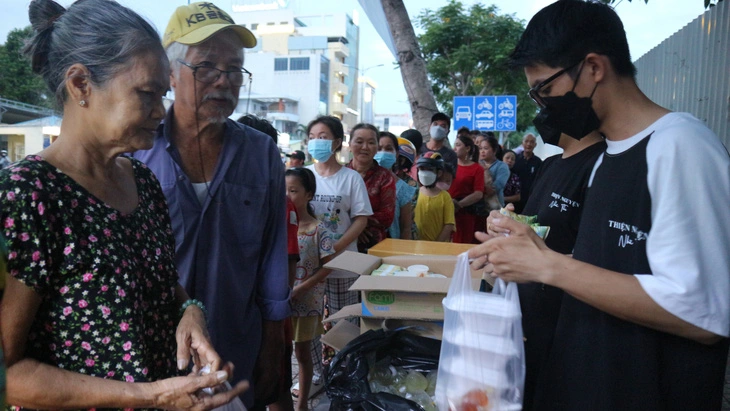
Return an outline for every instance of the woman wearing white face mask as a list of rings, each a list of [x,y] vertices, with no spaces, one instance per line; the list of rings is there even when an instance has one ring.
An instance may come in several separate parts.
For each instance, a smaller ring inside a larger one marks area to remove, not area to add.
[[[388,231],[389,237],[400,239],[413,239],[412,234],[414,197],[417,192],[417,188],[408,184],[394,173],[395,178],[396,196],[394,219]],[[387,132],[381,132],[379,140],[379,150],[374,159],[383,167],[392,170],[398,168],[397,164],[399,153],[399,142],[397,137],[391,133]]]
[[[344,138],[343,126],[338,118],[330,116],[322,116],[309,123],[307,132],[309,137],[308,151],[317,162],[307,167],[315,173],[317,191],[311,203],[318,219],[322,221],[333,234],[336,240],[334,247],[335,252],[346,250],[357,251],[357,240],[367,224],[367,217],[373,214],[364,181],[357,172],[338,163],[335,154],[341,149]],[[326,293],[329,306],[329,315],[334,315],[342,306],[358,303],[358,293],[347,291],[358,276],[336,270],[327,277]]]
[[[358,238],[358,251],[366,253],[369,248],[386,238],[387,230],[393,222],[394,218],[396,201],[395,182],[395,177],[389,168],[380,166],[374,159],[378,151],[378,140],[379,134],[377,128],[370,124],[361,123],[352,128],[350,140],[350,149],[354,157],[346,166],[357,171],[365,182],[368,196],[373,213],[368,218],[366,228]],[[394,161],[390,156],[380,155],[380,160],[386,160],[392,168]]]

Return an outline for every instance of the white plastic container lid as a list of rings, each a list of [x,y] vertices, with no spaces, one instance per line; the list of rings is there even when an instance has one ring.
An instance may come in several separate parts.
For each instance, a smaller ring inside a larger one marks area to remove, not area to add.
[[[467,361],[463,358],[443,358],[439,359],[445,363],[443,367],[440,367],[439,372],[442,369],[453,376],[468,380],[458,385],[479,387],[488,386],[496,389],[505,388],[509,388],[505,369],[497,370],[481,367],[477,364],[480,362],[471,362]],[[441,379],[441,375],[439,375],[439,380]],[[474,383],[470,385],[469,381]]]
[[[467,347],[475,350],[506,357],[517,356],[518,352],[512,340],[498,336],[488,334],[466,329],[459,329],[456,333],[444,335],[443,339],[460,347]]]
[[[521,313],[518,307],[507,301],[502,296],[489,293],[475,291],[470,293],[457,296],[444,298],[443,303],[445,308],[462,313],[470,313],[479,314],[487,316],[497,316],[500,318],[510,318],[514,319],[521,318]]]

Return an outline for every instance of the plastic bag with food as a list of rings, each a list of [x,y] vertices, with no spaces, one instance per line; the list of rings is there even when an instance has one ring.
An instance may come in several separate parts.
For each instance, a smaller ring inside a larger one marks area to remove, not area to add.
[[[492,293],[479,292],[472,289],[468,257],[465,252],[458,257],[455,271],[447,296],[443,301],[445,318],[435,397],[439,410],[469,411],[500,410],[520,410],[522,404],[524,383],[525,365],[520,306],[516,283],[505,284],[501,279],[497,279]]]

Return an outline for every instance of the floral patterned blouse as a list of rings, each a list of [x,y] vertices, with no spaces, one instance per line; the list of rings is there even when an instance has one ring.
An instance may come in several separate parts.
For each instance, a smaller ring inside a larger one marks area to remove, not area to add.
[[[175,364],[177,309],[174,290],[177,283],[177,274],[174,264],[174,243],[165,198],[155,177],[144,164],[131,158],[139,199],[138,207],[129,214],[124,214],[106,205],[68,176],[38,156],[29,156],[0,173],[0,215],[8,247],[8,273],[37,292],[42,301],[28,335],[26,356],[57,367],[93,376],[129,382],[148,382],[177,375]]]

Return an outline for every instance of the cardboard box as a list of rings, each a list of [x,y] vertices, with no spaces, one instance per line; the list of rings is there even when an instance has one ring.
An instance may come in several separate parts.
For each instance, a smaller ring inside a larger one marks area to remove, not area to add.
[[[449,255],[456,256],[472,248],[475,244],[464,244],[444,242],[437,242],[418,240],[407,240],[386,238],[368,250],[368,254],[383,257],[399,255],[425,255],[429,256],[436,255]]]
[[[352,340],[361,334],[360,328],[348,321],[343,320],[337,322],[327,333],[321,336],[321,342],[333,348],[337,351],[341,350]],[[344,308],[337,313],[338,314],[344,310]]]
[[[382,258],[376,256],[347,251],[328,263],[324,267],[352,272],[360,276],[349,290],[361,291],[361,303],[344,307],[337,313],[329,317],[326,321],[337,321],[336,325],[322,337],[322,341],[339,351],[358,335],[372,329],[392,329],[409,326],[415,334],[437,339],[442,339],[444,313],[442,302],[447,293],[456,263],[457,256],[432,255],[418,256],[390,256]],[[431,272],[442,274],[449,278],[431,278],[384,276],[369,275],[382,264],[392,264],[404,267],[416,264],[426,264]],[[473,289],[478,289],[482,272],[471,270]],[[360,328],[349,322],[340,320],[355,317],[360,318]]]
[[[322,337],[322,341],[338,350],[342,348],[329,343],[330,339],[328,337],[339,325],[346,323],[350,325],[343,327],[350,335],[340,335],[341,331],[335,334],[331,340],[335,344],[343,346],[342,342],[346,343],[358,335],[366,332],[370,330],[384,329],[389,330],[405,327],[409,327],[414,334],[436,339],[442,339],[443,329],[443,321],[431,321],[407,318],[388,318],[366,317],[362,315],[362,308],[361,304],[353,304],[342,308],[339,312],[329,317],[326,321],[337,321],[333,329]],[[338,321],[338,320],[356,317],[360,319],[360,325],[359,329],[353,324],[348,321]],[[352,336],[354,330],[359,332]]]
[[[361,275],[349,290],[361,292],[361,313],[362,317],[428,320],[442,321],[444,317],[442,301],[448,290],[455,266],[457,257],[453,256],[393,256],[382,258],[370,255],[346,251],[325,265],[326,268],[348,271]],[[430,272],[442,274],[450,278],[431,278],[384,276],[370,276],[371,272],[382,264],[392,264],[404,267],[416,264],[426,264]],[[472,278],[475,279],[476,289],[481,278],[481,272],[472,271]]]

